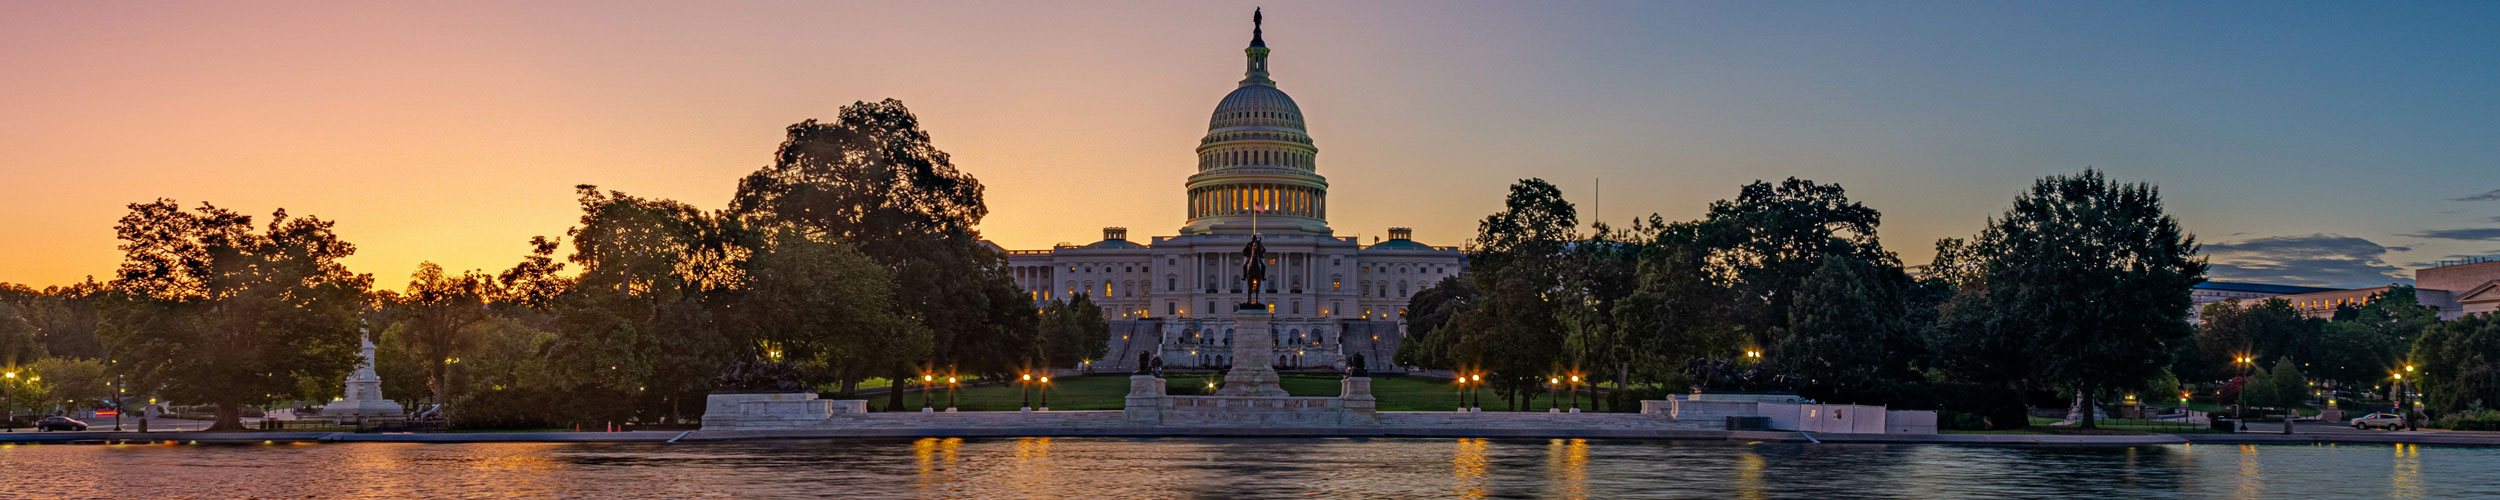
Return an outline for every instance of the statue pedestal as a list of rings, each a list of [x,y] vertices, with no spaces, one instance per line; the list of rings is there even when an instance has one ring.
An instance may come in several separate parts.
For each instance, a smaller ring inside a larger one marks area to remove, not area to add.
[[[342,398],[322,406],[321,416],[333,418],[344,424],[362,424],[371,421],[395,421],[406,419],[404,408],[396,402],[385,398],[382,393],[379,377],[374,370],[375,346],[368,335],[361,340],[361,360],[356,370],[347,377]],[[360,328],[360,334],[367,334],[364,330]]]
[[[1234,312],[1236,326],[1232,346],[1232,369],[1227,373],[1223,385],[1216,394],[1222,396],[1288,396],[1279,384],[1279,377],[1271,365],[1275,355],[1274,342],[1269,326],[1272,315],[1263,305],[1246,304]]]
[[[1168,397],[1165,380],[1151,375],[1133,375],[1131,379],[1131,388],[1125,399],[1124,418],[1133,424],[1152,425],[1162,424],[1162,411]]]

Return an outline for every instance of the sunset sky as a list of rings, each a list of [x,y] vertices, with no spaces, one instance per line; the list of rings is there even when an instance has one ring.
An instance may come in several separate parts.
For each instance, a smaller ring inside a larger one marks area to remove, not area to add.
[[[12,2],[0,3],[0,281],[40,286],[109,278],[120,258],[111,227],[128,204],[163,197],[266,215],[275,208],[332,219],[359,251],[348,264],[396,290],[420,261],[498,271],[519,260],[531,235],[561,235],[578,217],[572,186],[583,184],[722,208],[740,176],[766,164],[785,127],[860,100],[899,98],[918,114],[937,145],[988,186],[985,236],[1015,250],[1099,239],[1101,226],[1128,226],[1134,240],[1173,233],[1184,221],[1182,186],[1212,107],[1240,78],[1252,7],[1265,6],[1273,75],[1306,113],[1330,190],[1332,227],[1365,240],[1408,225],[1425,244],[1461,245],[1516,178],[1543,177],[1563,186],[1589,220],[1592,179],[1604,179],[1603,219],[1617,224],[1652,212],[1683,221],[1752,180],[1794,176],[1838,184],[1885,215],[1881,237],[1910,264],[1925,263],[1935,238],[1973,234],[2036,177],[2096,167],[2124,180],[2154,182],[2216,261],[2216,279],[2370,287],[2408,276],[2418,262],[2500,253],[2500,6],[2497,2],[1923,2],[1051,2]]]

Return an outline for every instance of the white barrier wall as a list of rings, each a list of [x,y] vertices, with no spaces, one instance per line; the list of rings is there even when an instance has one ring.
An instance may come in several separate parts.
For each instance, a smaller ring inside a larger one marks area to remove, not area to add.
[[[1886,411],[1884,432],[1888,434],[1936,434],[1938,430],[1937,422],[1938,418],[1938,413],[1934,411]]]
[[[1809,432],[1874,434],[1885,433],[1886,408],[1880,406],[1760,403],[1759,410],[1762,415],[1770,418],[1773,429]]]

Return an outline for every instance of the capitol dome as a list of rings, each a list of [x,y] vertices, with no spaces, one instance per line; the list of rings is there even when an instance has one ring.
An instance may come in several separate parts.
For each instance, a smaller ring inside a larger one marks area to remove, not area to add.
[[[1268,57],[1270,52],[1258,27],[1259,16],[1254,13],[1254,35],[1250,46],[1244,50],[1247,65],[1244,79],[1220,100],[1210,118],[1209,129],[1197,148],[1198,172],[1187,181],[1189,225],[1183,228],[1183,234],[1203,234],[1220,230],[1257,231],[1291,230],[1314,234],[1329,234],[1326,222],[1327,181],[1316,173],[1318,149],[1306,131],[1304,117],[1297,104],[1269,78]]]
[[[1301,112],[1292,98],[1270,84],[1245,84],[1224,97],[1217,106],[1211,118],[1209,132],[1236,127],[1279,127],[1293,129],[1296,133],[1304,130]]]

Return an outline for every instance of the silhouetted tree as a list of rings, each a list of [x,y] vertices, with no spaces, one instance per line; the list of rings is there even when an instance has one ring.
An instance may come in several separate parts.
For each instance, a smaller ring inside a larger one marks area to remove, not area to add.
[[[849,244],[894,273],[894,296],[902,312],[933,333],[935,349],[925,358],[892,357],[886,370],[892,379],[912,378],[914,369],[958,369],[987,374],[1007,374],[1020,367],[1034,342],[1036,313],[1031,301],[1006,272],[1003,253],[981,242],[975,227],[986,213],[980,182],[956,168],[899,100],[847,105],[833,122],[805,121],[790,127],[773,163],[743,178],[730,206],[735,213],[765,221],[794,225],[831,240]],[[899,392],[889,398],[889,406],[901,404]]]
[[[2075,389],[2092,405],[2097,391],[2138,386],[2160,375],[2169,363],[2168,354],[2193,333],[2187,319],[2191,288],[2204,279],[2206,265],[2194,256],[2198,245],[2163,208],[2157,189],[2147,184],[2125,184],[2107,180],[2099,171],[2087,170],[2078,175],[2045,177],[2016,199],[2013,208],[1994,220],[1973,244],[1985,262],[1979,284],[1964,287],[1938,328],[1993,339],[1980,353],[2014,356],[1973,362],[1981,364],[2014,364],[2001,370],[2028,373],[2033,379]],[[2082,426],[2095,427],[2089,411]]]
[[[310,217],[294,218],[279,209],[262,231],[253,231],[250,217],[203,203],[194,211],[184,211],[172,200],[161,200],[135,204],[115,227],[126,255],[106,303],[100,336],[134,387],[152,387],[171,399],[210,402],[217,410],[212,430],[239,430],[240,407],[296,393],[298,380],[340,380],[358,361],[357,315],[364,307],[371,276],[350,273],[337,261],[355,250],[331,231],[332,222]]]

